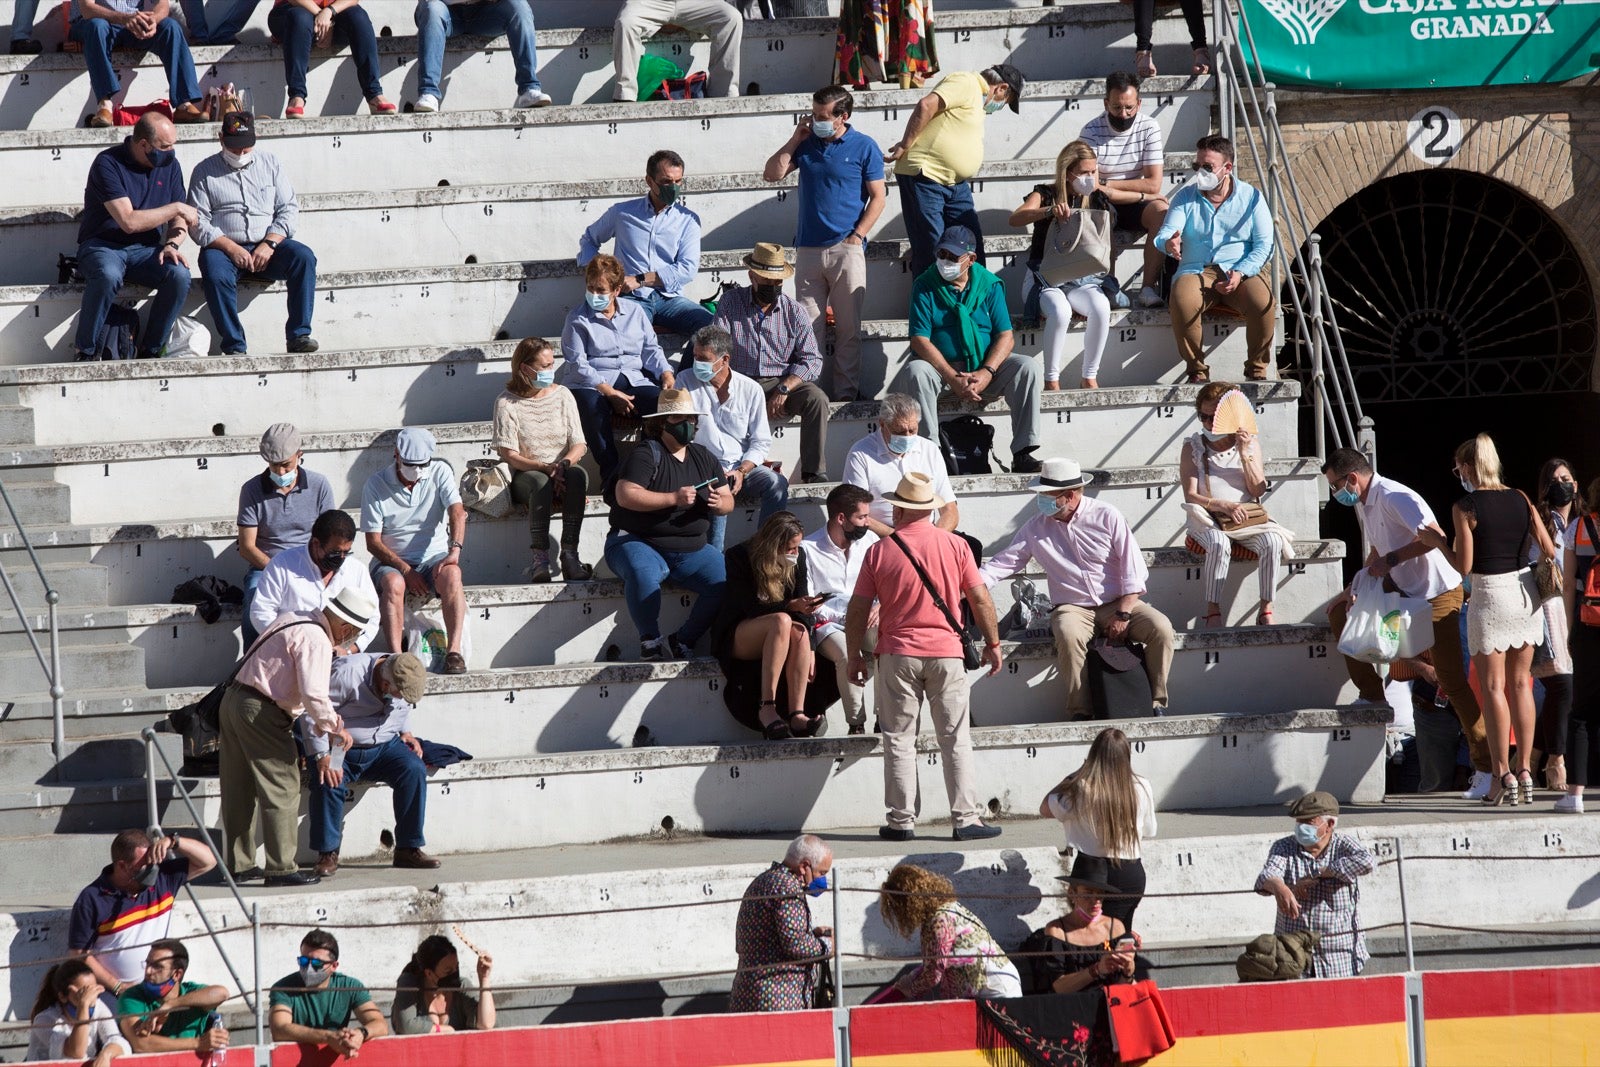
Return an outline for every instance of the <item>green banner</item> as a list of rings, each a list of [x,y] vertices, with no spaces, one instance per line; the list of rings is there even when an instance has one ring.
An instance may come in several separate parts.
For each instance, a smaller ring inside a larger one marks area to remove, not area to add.
[[[1593,72],[1600,63],[1600,0],[1241,0],[1241,40],[1247,20],[1267,79],[1277,84],[1346,89],[1402,89],[1561,82]]]

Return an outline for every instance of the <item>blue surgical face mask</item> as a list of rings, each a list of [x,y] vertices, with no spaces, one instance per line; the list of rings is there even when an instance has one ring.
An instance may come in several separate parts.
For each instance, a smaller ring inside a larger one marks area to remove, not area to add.
[[[811,123],[811,130],[813,135],[819,139],[826,140],[832,139],[835,135],[835,128],[832,120],[820,121],[813,119]]]
[[[533,377],[536,388],[542,389],[547,388],[553,384],[555,379],[555,371],[553,368],[541,371],[536,371]]]
[[[176,154],[174,149],[158,149],[152,146],[147,151],[149,165],[153,168],[165,167],[175,161]]]
[[[587,292],[585,297],[588,308],[597,311],[603,311],[611,304],[612,298],[610,294],[606,294],[591,292]]]
[[[984,105],[984,110],[985,114],[993,114],[998,112],[1006,106],[1005,101],[989,100]]]
[[[297,479],[297,470],[292,470],[281,474],[269,471],[269,477],[273,484],[281,488],[286,488],[294,484]]]
[[[1055,497],[1045,493],[1036,493],[1034,503],[1035,507],[1039,514],[1048,517],[1054,517],[1060,508]]]
[[[693,367],[696,378],[702,382],[710,382],[715,375],[715,361],[705,361],[696,359],[693,364]]]
[[[904,455],[911,450],[914,435],[892,434],[889,439],[888,444],[889,450],[897,455]]]
[[[1470,494],[1474,492],[1475,488],[1471,482],[1471,481],[1464,477],[1459,477],[1458,479],[1464,491]]]
[[[826,875],[818,875],[807,884],[805,891],[810,897],[817,898],[824,894],[828,888],[828,880]]]
[[[1340,487],[1334,491],[1333,498],[1338,502],[1346,506],[1354,506],[1358,503],[1360,498],[1359,494],[1356,490],[1345,487]]]
[[[1315,846],[1321,838],[1321,832],[1315,824],[1306,822],[1298,822],[1294,834],[1297,843],[1304,848],[1310,848]]]

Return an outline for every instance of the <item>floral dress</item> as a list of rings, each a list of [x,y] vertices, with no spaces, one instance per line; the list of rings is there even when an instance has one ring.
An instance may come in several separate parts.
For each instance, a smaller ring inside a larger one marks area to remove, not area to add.
[[[906,74],[918,85],[926,75],[939,71],[933,32],[933,0],[843,0],[836,51],[836,79],[839,84],[863,90],[873,81],[892,81]]]
[[[908,998],[947,999],[970,998],[982,996],[1016,997],[1023,995],[1017,969],[977,917],[958,902],[943,906],[921,930],[923,964],[896,984]]]

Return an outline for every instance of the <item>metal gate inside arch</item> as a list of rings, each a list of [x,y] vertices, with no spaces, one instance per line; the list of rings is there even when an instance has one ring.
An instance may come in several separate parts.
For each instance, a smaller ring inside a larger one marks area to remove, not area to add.
[[[1507,184],[1469,172],[1443,168],[1379,180],[1342,204],[1318,227],[1328,283],[1358,393],[1364,404],[1410,400],[1589,391],[1597,339],[1593,288],[1583,264],[1563,232],[1537,203]]]

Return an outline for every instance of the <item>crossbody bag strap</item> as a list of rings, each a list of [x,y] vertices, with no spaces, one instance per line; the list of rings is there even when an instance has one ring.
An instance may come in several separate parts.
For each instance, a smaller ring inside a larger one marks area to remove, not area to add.
[[[224,685],[232,683],[252,654],[264,644],[267,639],[296,625],[321,625],[315,620],[300,619],[293,621],[275,629],[269,631],[252,644],[245,654],[234,666]]]
[[[961,627],[950,609],[931,581],[931,579],[898,533],[894,533],[890,536],[908,559],[937,607],[943,614],[948,624],[958,636],[965,637],[965,632]]]

